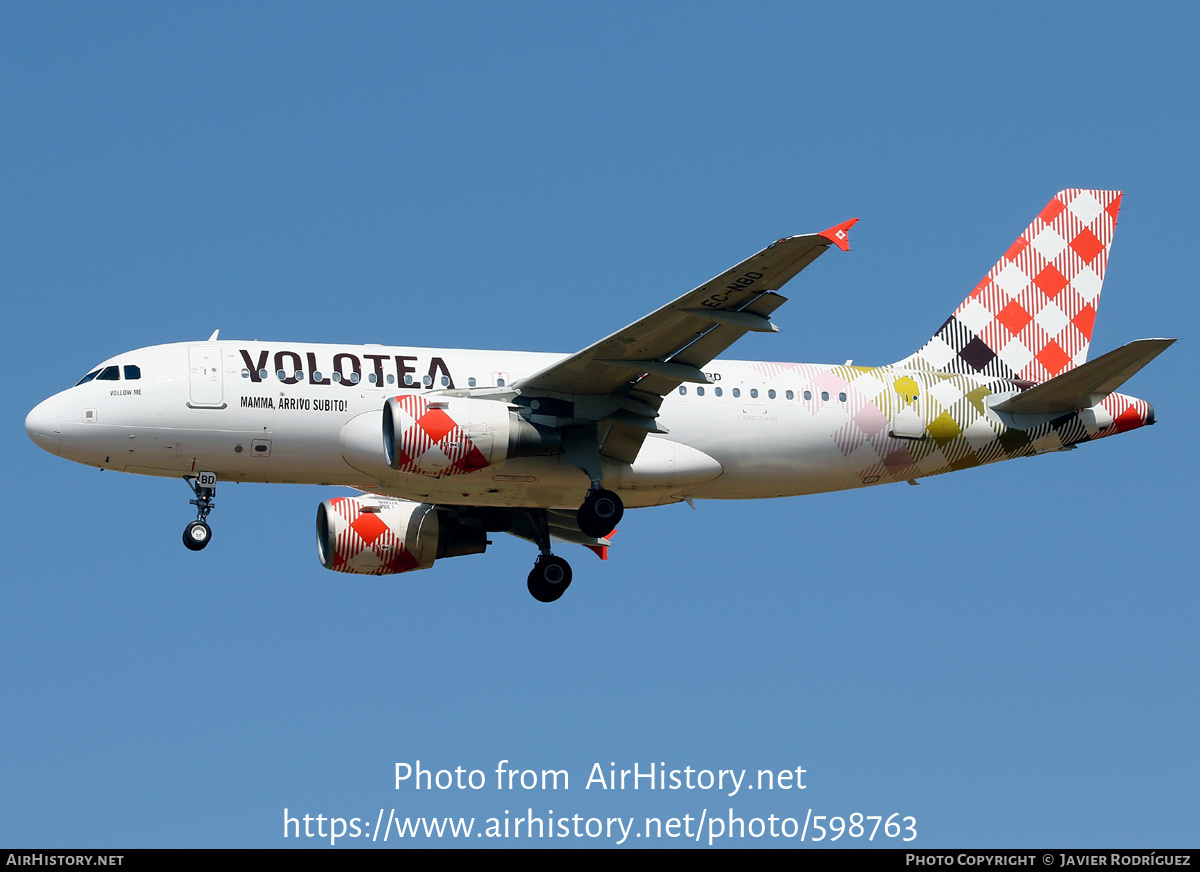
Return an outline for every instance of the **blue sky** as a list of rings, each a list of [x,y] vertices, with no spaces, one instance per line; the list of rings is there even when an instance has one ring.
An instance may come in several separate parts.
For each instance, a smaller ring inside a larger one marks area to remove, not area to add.
[[[1195,846],[1198,718],[1194,380],[1197,92],[1193,7],[1168,3],[1135,13],[1118,4],[891,5],[709,4],[119,4],[0,6],[0,271],[9,372],[3,442],[7,560],[0,600],[0,844],[51,846],[281,846],[283,810],[328,816],[553,814],[609,816],[892,814],[916,817],[919,846]],[[857,215],[850,254],[832,251],[788,288],[778,335],[745,337],[731,357],[881,364],[906,356],[930,335],[1053,194],[1066,186],[1126,191],[1092,346],[1096,354],[1138,337],[1181,337],[1126,388],[1154,403],[1160,424],[1071,452],[856,493],[631,512],[605,565],[574,548],[575,584],[553,608],[534,603],[523,587],[534,549],[504,536],[484,555],[440,562],[432,571],[384,579],[333,575],[316,562],[312,518],[330,489],[249,485],[220,489],[211,548],[191,555],[178,540],[191,512],[183,483],[91,471],[40,452],[22,432],[26,411],[120,350],[208,336],[571,352],[623,326],[783,235],[815,231]],[[594,762],[675,768],[806,769],[806,791],[742,793],[583,790]],[[419,760],[428,767],[568,769],[569,791],[396,791],[394,764]]]

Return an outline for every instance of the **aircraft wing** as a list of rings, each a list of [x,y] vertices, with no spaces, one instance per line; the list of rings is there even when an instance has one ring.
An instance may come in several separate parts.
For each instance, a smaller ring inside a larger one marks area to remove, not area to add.
[[[523,396],[610,397],[620,408],[602,420],[611,429],[603,441],[602,454],[632,462],[647,432],[660,432],[653,421],[663,397],[685,382],[708,383],[700,369],[747,332],[777,332],[768,316],[787,299],[775,292],[834,244],[848,251],[848,230],[858,219],[852,219],[818,233],[781,239],[730,269],[612,335],[512,385]]]
[[[679,298],[578,353],[520,381],[516,386],[525,394],[540,390],[569,394],[609,394],[635,381],[637,391],[663,396],[683,382],[706,382],[699,369],[748,331],[777,332],[767,317],[787,299],[774,293],[833,244],[848,250],[847,231],[858,219],[852,219],[823,232],[782,239]]]

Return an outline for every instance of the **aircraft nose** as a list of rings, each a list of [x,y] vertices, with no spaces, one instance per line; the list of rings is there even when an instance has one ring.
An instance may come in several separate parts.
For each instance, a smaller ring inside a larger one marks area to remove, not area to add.
[[[42,449],[56,455],[60,453],[62,424],[63,417],[56,397],[52,397],[37,405],[25,418],[25,430],[30,439]]]

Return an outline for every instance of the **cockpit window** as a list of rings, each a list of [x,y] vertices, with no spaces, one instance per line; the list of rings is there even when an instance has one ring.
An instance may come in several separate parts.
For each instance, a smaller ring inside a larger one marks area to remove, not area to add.
[[[124,380],[139,380],[141,375],[139,366],[135,365],[124,365],[123,370]]]
[[[118,366],[114,365],[105,368],[96,376],[96,380],[110,380],[114,381],[119,380],[120,376]]]
[[[75,386],[81,385],[90,381],[94,379],[100,373],[100,369],[97,369],[90,372],[77,382]]]

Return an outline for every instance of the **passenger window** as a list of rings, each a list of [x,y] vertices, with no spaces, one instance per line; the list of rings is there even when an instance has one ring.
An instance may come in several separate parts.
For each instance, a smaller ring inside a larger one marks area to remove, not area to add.
[[[422,378],[422,382],[423,386],[428,387],[432,386],[433,380],[431,376],[427,375]]]
[[[757,398],[758,396],[758,391],[755,387],[750,390],[750,394],[751,398]]]
[[[829,400],[829,396],[828,392],[822,390],[821,395],[821,400],[823,401],[827,401]]]
[[[330,374],[331,380],[336,383],[341,382],[342,378],[341,372],[336,370]]]
[[[349,379],[352,384],[357,384],[361,378],[358,372],[352,372]]]
[[[847,402],[847,394],[844,392],[840,392],[838,396],[840,402],[844,403]]]
[[[287,379],[287,373],[282,369],[277,371],[277,376],[280,381],[283,381]]]
[[[500,387],[505,387],[505,380],[502,378],[498,378],[497,381],[497,386]]]
[[[376,374],[372,372],[368,376],[368,380],[370,384],[375,384],[377,380]]]
[[[449,385],[449,376],[441,376],[440,381],[442,386],[445,387]]]
[[[705,393],[705,389],[702,387],[697,387],[696,392],[698,396],[703,396]]]
[[[268,371],[265,369],[261,369],[259,372],[259,379],[266,379],[268,376]]]
[[[242,377],[246,379],[250,378],[250,373],[247,368],[243,368],[241,372]]]
[[[812,392],[806,389],[803,393],[804,400],[808,401],[812,401]]]
[[[736,388],[732,389],[732,395],[736,398],[740,397],[740,393],[741,393],[739,388]]]
[[[768,391],[768,398],[771,399],[775,399],[776,397],[776,390],[772,389]]]
[[[787,400],[791,400],[794,399],[794,392],[790,390],[788,390],[785,395]]]
[[[404,384],[407,386],[411,386],[414,384],[412,376],[407,373],[404,377]],[[390,383],[390,376],[389,381]]]
[[[124,365],[123,370],[124,380],[140,380],[140,368],[136,365]],[[248,377],[248,370],[246,374]]]
[[[114,381],[119,380],[120,376],[118,367],[114,365],[104,368],[96,377],[97,380],[109,380]]]
[[[390,385],[395,383],[395,376],[389,373],[386,378],[388,384]]]
[[[716,387],[715,389],[714,387],[714,392],[715,396],[720,397],[722,396],[723,392],[721,387]]]
[[[679,394],[681,395],[685,395],[687,394],[687,390],[686,386],[680,386],[679,389]]]
[[[80,381],[76,383],[76,386],[81,385],[90,381],[97,377],[100,371],[99,369],[94,370],[83,377]]]
[[[477,382],[475,377],[470,377],[468,380],[468,387],[472,388],[476,387]]]

